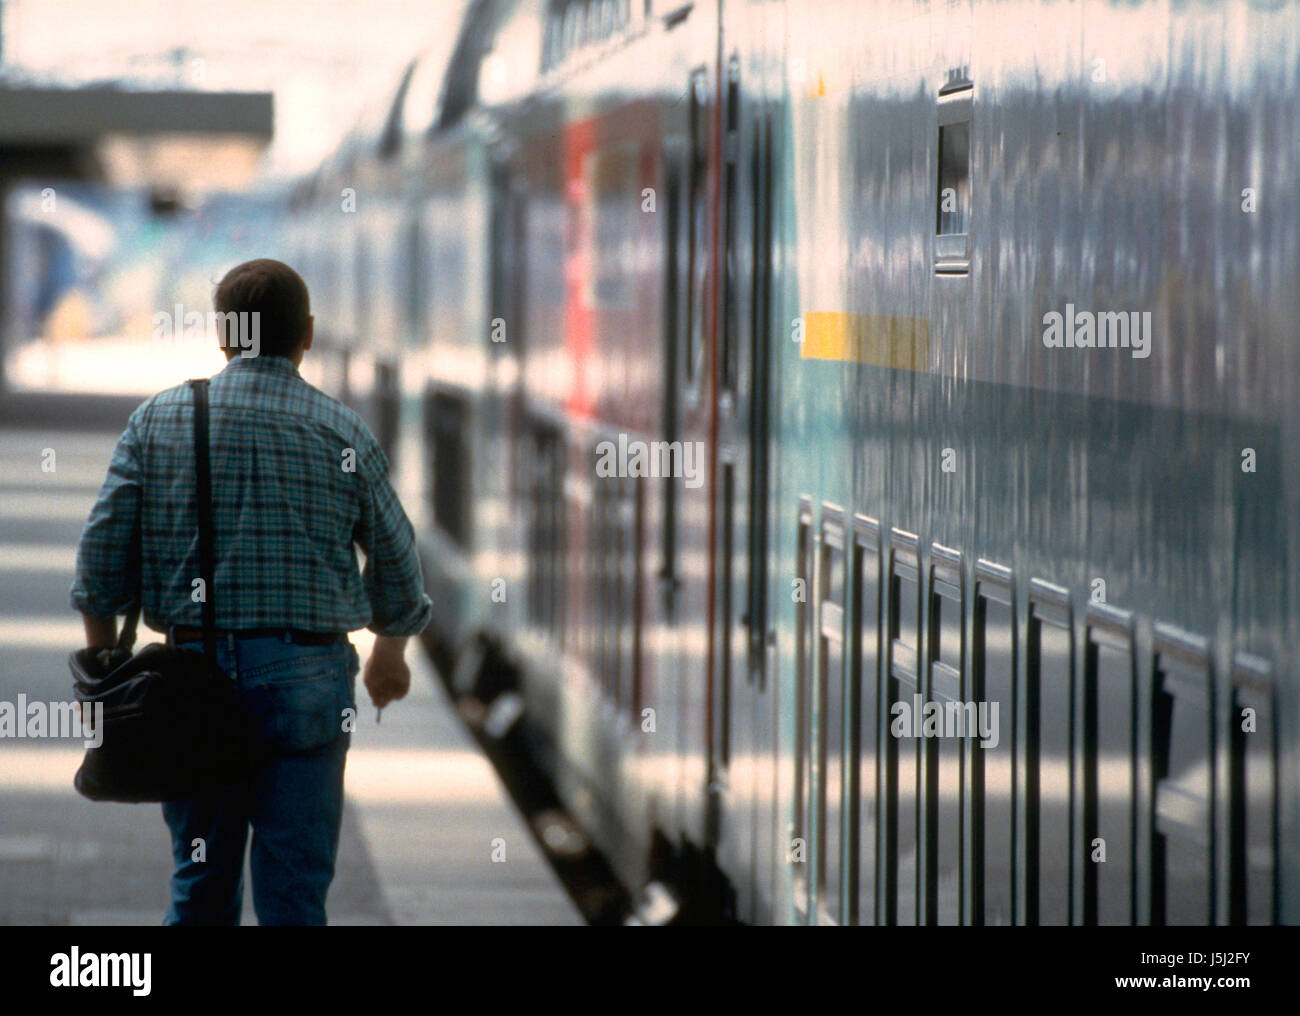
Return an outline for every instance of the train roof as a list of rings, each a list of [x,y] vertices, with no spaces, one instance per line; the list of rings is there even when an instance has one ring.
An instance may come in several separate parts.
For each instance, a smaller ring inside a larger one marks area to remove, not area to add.
[[[647,27],[653,13],[670,17],[682,4],[660,0],[467,0],[450,49],[435,41],[406,64],[398,78],[380,102],[370,107],[313,177],[347,169],[360,158],[393,156],[406,146],[457,127],[476,109],[493,107],[529,95],[554,79]]]
[[[547,81],[645,29],[652,8],[673,9],[663,16],[670,18],[683,4],[658,0],[469,0],[436,89],[416,86],[422,72],[432,75],[436,59],[431,51],[409,66],[387,119],[386,147],[394,149],[406,138],[449,130],[461,123],[474,108],[495,106],[528,95],[544,86]]]

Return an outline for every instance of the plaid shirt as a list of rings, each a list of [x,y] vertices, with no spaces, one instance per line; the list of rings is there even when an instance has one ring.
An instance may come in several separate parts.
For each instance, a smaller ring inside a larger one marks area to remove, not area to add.
[[[281,356],[235,357],[210,381],[210,438],[216,561],[214,579],[217,628],[225,630],[283,627],[320,632],[352,631],[366,626],[379,635],[400,636],[422,632],[431,615],[411,526],[388,479],[388,460],[371,432],[355,413],[304,381],[291,361]],[[191,389],[181,384],[151,397],[134,411],[114,451],[108,474],[79,542],[71,603],[78,612],[100,618],[126,612],[136,603],[139,582],[144,622],[160,632],[170,625],[201,626],[201,605],[195,592],[199,572]],[[364,571],[359,570],[354,543],[366,554]]]

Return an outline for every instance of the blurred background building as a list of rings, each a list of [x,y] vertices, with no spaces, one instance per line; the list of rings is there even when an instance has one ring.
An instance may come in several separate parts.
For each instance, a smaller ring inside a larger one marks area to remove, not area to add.
[[[321,0],[306,6],[238,0],[229,3],[69,0],[2,0],[0,8],[0,204],[6,225],[0,228],[0,281],[1,387],[13,391],[74,391],[143,394],[220,366],[220,353],[204,345],[182,344],[132,356],[152,340],[151,316],[161,307],[209,308],[213,285],[227,267],[274,247],[269,218],[258,213],[277,204],[290,180],[316,166],[366,112],[385,101],[409,53],[393,40],[425,40],[458,21],[463,0],[418,4],[384,0],[367,5],[364,18],[346,0]],[[446,30],[442,39],[449,48],[455,32]]]

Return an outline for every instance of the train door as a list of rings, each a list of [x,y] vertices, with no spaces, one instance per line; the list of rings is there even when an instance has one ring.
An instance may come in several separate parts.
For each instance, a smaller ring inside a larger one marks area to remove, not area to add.
[[[747,8],[747,22],[754,35],[743,51],[758,54],[752,66],[762,68],[762,79],[752,72],[748,83],[742,80],[741,101],[749,103],[742,123],[748,130],[735,151],[747,175],[737,207],[738,221],[748,221],[748,230],[738,230],[736,255],[749,288],[736,310],[748,327],[748,339],[740,347],[749,357],[739,385],[747,405],[748,480],[745,609],[741,622],[744,630],[746,687],[750,706],[745,715],[747,749],[751,757],[749,799],[753,840],[750,871],[753,888],[753,923],[770,924],[774,909],[773,887],[776,858],[776,753],[775,629],[769,599],[769,550],[773,521],[773,489],[769,440],[773,401],[774,318],[772,313],[774,224],[776,220],[774,176],[775,114],[771,97],[777,88],[772,69],[779,64],[778,55],[769,51],[769,44],[783,39],[783,31],[769,27],[779,22],[781,13],[769,8],[757,19],[753,8]]]
[[[748,457],[744,429],[745,412],[738,405],[742,353],[739,348],[738,289],[735,236],[739,168],[735,153],[739,132],[739,59],[734,53],[723,63],[719,92],[721,175],[718,204],[716,356],[714,360],[717,447],[714,480],[711,592],[712,620],[710,635],[711,722],[710,795],[711,842],[717,843],[718,864],[737,889],[743,890],[746,855],[753,841],[744,800],[746,747],[735,743],[735,734],[743,734],[743,725],[735,722],[742,705],[743,690],[739,675],[743,670],[744,644],[738,621],[740,603],[738,537],[747,490],[745,468]],[[742,891],[736,900],[740,917],[747,917],[747,904]]]
[[[717,172],[715,66],[701,61],[689,72],[686,84],[686,164],[683,176],[682,306],[677,330],[675,382],[679,389],[667,431],[673,443],[680,441],[679,473],[673,484],[674,613],[681,653],[677,700],[680,711],[680,811],[683,838],[707,853],[689,860],[703,862],[706,868],[691,877],[710,877],[710,853],[716,844],[716,815],[710,790],[716,753],[714,684],[710,664],[712,643],[714,531],[714,474],[716,429],[714,373],[717,290],[716,204]],[[699,25],[695,30],[716,40],[716,25]],[[685,475],[688,452],[696,475]]]
[[[686,307],[686,274],[688,269],[686,180],[689,163],[688,144],[671,139],[665,141],[663,165],[665,202],[668,211],[665,237],[665,288],[663,306],[661,436],[669,445],[680,440],[680,335],[684,320],[689,320]],[[658,824],[673,842],[681,841],[683,833],[681,807],[681,740],[682,662],[677,653],[675,639],[661,640],[653,661],[653,696],[659,724],[672,742],[659,750],[659,762],[670,773],[661,779],[661,793],[668,795]],[[656,535],[657,549],[655,610],[662,631],[676,632],[679,621],[678,601],[682,582],[678,545],[679,496],[674,476],[660,477],[659,522]],[[661,747],[665,737],[655,743]]]
[[[525,337],[524,295],[526,283],[523,251],[526,197],[522,178],[511,163],[508,151],[489,151],[489,265],[486,352],[489,372],[484,394],[485,441],[489,447],[485,459],[490,465],[481,478],[483,497],[492,507],[483,514],[489,517],[491,529],[483,533],[483,550],[501,555],[504,560],[518,559],[527,549],[522,527],[514,524],[530,486],[525,472],[535,464],[520,461],[519,452],[524,440],[524,402],[521,367]],[[517,619],[507,597],[506,609],[492,612],[489,625],[511,626]]]
[[[717,523],[714,510],[716,471],[716,344],[718,281],[719,105],[717,99],[718,22],[716,5],[687,6],[666,22],[666,30],[680,34],[671,92],[680,98],[664,103],[664,180],[669,216],[666,224],[664,380],[661,435],[676,464],[671,477],[660,479],[656,614],[666,636],[655,659],[655,697],[672,718],[659,729],[673,738],[671,772],[659,782],[671,784],[671,798],[659,823],[676,843],[682,867],[675,874],[685,884],[696,886],[716,873],[716,803],[710,790],[719,756],[712,661]]]
[[[770,849],[764,849],[764,804],[772,796],[764,791],[771,773],[764,715],[771,708],[766,679],[768,635],[766,588],[768,486],[767,477],[768,367],[767,275],[770,198],[767,161],[770,141],[760,88],[747,88],[740,53],[745,44],[738,35],[722,66],[720,95],[721,165],[718,218],[718,307],[716,371],[717,411],[713,586],[712,680],[714,689],[711,788],[717,809],[718,862],[736,890],[737,917],[745,921],[767,920],[770,903],[761,901],[757,888],[770,861]]]

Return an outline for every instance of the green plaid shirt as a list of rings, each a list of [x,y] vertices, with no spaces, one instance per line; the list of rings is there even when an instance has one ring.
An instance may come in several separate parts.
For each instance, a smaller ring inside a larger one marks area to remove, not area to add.
[[[225,631],[283,626],[317,632],[352,631],[366,626],[379,635],[400,636],[422,632],[431,615],[411,526],[389,481],[386,455],[358,415],[303,380],[290,360],[278,356],[236,357],[210,381],[212,478],[216,563],[214,582],[217,627]],[[181,384],[151,397],[133,412],[113,454],[108,474],[79,542],[71,603],[76,610],[99,618],[125,613],[136,603],[139,582],[144,622],[159,632],[171,625],[201,626],[201,602],[196,590],[199,573],[191,389]],[[359,569],[354,544],[365,554],[364,570]]]

